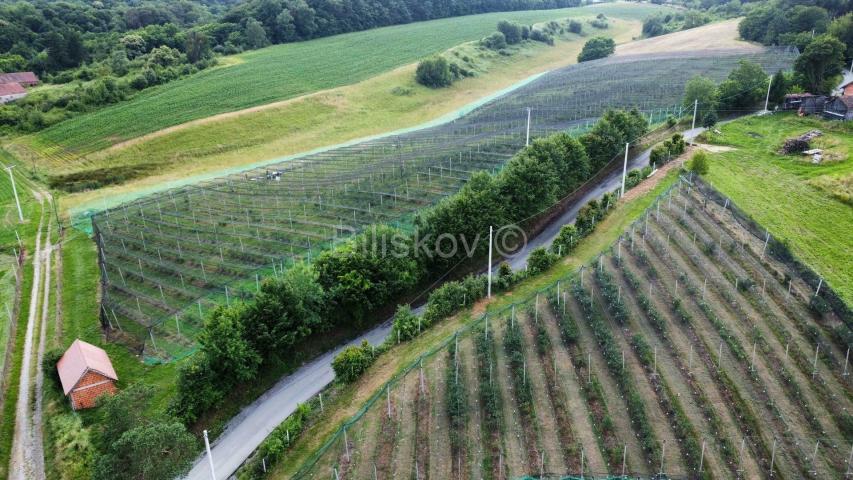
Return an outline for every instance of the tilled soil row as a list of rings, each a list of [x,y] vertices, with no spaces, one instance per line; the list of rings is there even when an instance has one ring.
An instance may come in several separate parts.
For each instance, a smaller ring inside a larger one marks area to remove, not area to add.
[[[542,312],[543,307],[538,307],[536,315],[543,317],[536,322],[535,330],[536,348],[544,375],[544,387],[553,409],[562,456],[568,472],[579,472],[581,468],[579,455],[580,447],[577,441],[571,419],[570,410],[560,390],[557,367],[557,354],[551,342],[551,338],[545,323],[549,321]]]
[[[565,345],[561,326],[557,326],[558,318],[565,324],[562,314],[552,311],[556,303],[556,296],[540,305],[541,327],[545,332],[553,359],[557,361],[557,367],[552,366],[550,372],[554,373],[555,386],[553,392],[556,397],[555,405],[565,410],[572,435],[576,438],[575,443],[564,446],[569,452],[568,468],[573,472],[579,472],[583,469],[584,474],[600,471],[606,471],[603,456],[605,450],[600,429],[593,426],[594,420],[590,411],[585,388],[582,385],[577,368],[571,354]],[[583,451],[584,461],[579,460]]]

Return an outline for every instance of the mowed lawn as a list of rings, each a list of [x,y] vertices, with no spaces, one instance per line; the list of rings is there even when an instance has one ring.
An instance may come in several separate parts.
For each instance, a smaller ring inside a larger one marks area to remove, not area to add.
[[[713,155],[708,180],[777,238],[788,242],[796,255],[825,279],[849,305],[853,302],[853,206],[843,201],[845,179],[848,185],[853,175],[853,129],[851,125],[811,118],[800,118],[790,114],[761,117],[750,117],[718,127],[722,135],[712,135],[707,139],[713,143],[733,146],[737,150]],[[800,135],[814,129],[822,130],[825,135],[812,142],[813,148],[824,148],[829,158],[820,165],[813,165],[808,157],[796,155],[780,155],[779,149],[785,139]]]
[[[227,60],[228,66],[219,67],[148,90],[129,101],[63,122],[36,135],[31,143],[46,154],[81,154],[91,152],[131,138],[196,119],[286,99],[316,91],[354,83],[464,42],[479,39],[494,31],[497,22],[503,18],[527,24],[560,18],[586,16],[600,12],[624,19],[641,19],[661,8],[656,6],[617,3],[582,8],[494,13],[429,21],[352,33],[303,42],[280,45],[245,53]]]

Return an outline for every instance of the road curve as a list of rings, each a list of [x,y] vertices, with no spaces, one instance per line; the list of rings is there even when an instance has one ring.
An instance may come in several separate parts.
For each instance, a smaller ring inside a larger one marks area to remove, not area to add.
[[[391,320],[388,319],[380,325],[349,342],[312,360],[290,375],[282,378],[269,390],[229,421],[222,433],[211,446],[216,480],[228,479],[272,431],[277,426],[293,412],[299,404],[308,401],[335,379],[331,361],[346,346],[360,343],[364,340],[378,346],[391,332]],[[596,186],[567,208],[537,235],[529,240],[523,248],[507,260],[514,270],[525,269],[530,252],[536,247],[550,245],[563,225],[573,222],[580,208],[590,200],[597,198],[621,185],[621,170],[616,170],[607,176]],[[204,454],[197,458],[185,480],[211,480],[210,467]],[[647,165],[650,154],[649,148],[628,162],[629,170]],[[686,139],[691,140],[704,129],[699,128],[683,132]],[[415,309],[417,314],[423,309]]]

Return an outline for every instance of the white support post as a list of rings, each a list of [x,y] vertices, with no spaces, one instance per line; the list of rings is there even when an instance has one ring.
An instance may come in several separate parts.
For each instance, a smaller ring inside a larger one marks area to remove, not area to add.
[[[530,135],[531,117],[531,109],[529,106],[527,109],[527,120],[526,135],[526,139],[525,146],[529,146]]]
[[[704,456],[706,446],[706,442],[707,441],[703,440],[700,457],[700,462],[698,472],[701,476],[701,474],[703,470]]]
[[[625,153],[623,165],[623,174],[621,188],[620,198],[624,196],[627,171],[627,163],[628,159],[629,147],[630,143],[626,143],[625,149]]]
[[[764,112],[766,113],[770,111],[768,109],[769,101],[769,97],[771,89],[773,77],[771,76],[770,75],[769,79],[767,92],[765,102]]]
[[[773,478],[774,470],[775,457],[776,449],[776,444],[777,442],[775,438],[774,440],[772,450],[771,460],[769,472],[769,476]]]
[[[208,461],[209,462],[211,479],[216,480],[216,476],[215,471],[211,450],[208,437],[208,431],[204,429],[203,433]]]
[[[492,269],[492,261],[493,239],[493,228],[491,225],[489,228],[489,241],[488,264],[488,275],[487,298],[491,298]]]
[[[24,220],[16,188],[14,177],[12,173],[12,168],[14,168],[14,164],[13,166],[6,167],[6,169],[9,174],[17,208],[20,223],[24,221]]]
[[[695,129],[696,118],[697,114],[698,106],[698,99],[694,99],[694,109],[691,129]]]

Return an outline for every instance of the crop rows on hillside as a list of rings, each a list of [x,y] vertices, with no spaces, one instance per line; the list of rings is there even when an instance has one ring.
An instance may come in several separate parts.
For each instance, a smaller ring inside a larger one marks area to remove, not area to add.
[[[298,159],[159,194],[97,214],[92,220],[99,249],[104,291],[102,306],[103,321],[131,346],[151,358],[171,359],[190,352],[205,312],[213,306],[252,295],[262,278],[278,274],[295,262],[309,261],[322,251],[373,224],[389,224],[410,229],[415,213],[458,191],[475,171],[497,171],[527,140],[527,107],[531,109],[530,138],[567,130],[577,135],[608,108],[639,108],[653,124],[682,111],[677,105],[685,82],[696,73],[720,80],[745,56],[738,54],[703,54],[612,58],[573,66],[548,74],[527,86],[483,106],[455,122],[407,134],[392,136],[305,156]],[[783,50],[769,50],[747,56],[770,72],[789,66],[793,55]]]
[[[842,478],[850,467],[852,389],[844,367],[847,346],[836,339],[831,329],[842,320],[831,313],[818,317],[807,306],[815,293],[793,272],[762,250],[762,242],[733,223],[727,205],[710,202],[685,180],[663,195],[604,254],[580,271],[497,313],[489,314],[448,340],[444,346],[427,354],[383,388],[362,412],[334,435],[294,478],[366,479],[371,478],[563,478],[614,478],[626,474],[647,478],[662,473],[669,478]],[[433,457],[433,450],[451,444],[451,456]]]

